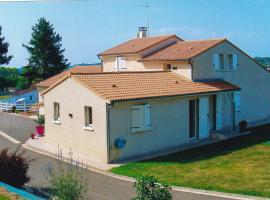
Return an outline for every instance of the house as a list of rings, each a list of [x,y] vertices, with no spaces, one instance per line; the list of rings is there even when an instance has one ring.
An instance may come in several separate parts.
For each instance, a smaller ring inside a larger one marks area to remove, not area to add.
[[[101,72],[102,70],[101,66],[97,64],[96,65],[80,66],[76,66],[67,70],[64,71],[51,77],[36,84],[35,85],[36,89],[37,87],[38,95],[38,102],[37,106],[39,106],[39,114],[44,114],[44,107],[43,100],[41,96],[41,94],[43,91],[51,86],[61,79],[66,76],[71,72],[86,73],[92,73]]]
[[[44,99],[46,135],[44,139],[48,143],[62,147],[105,163],[110,163],[158,152],[166,151],[184,144],[209,138],[211,134],[219,132],[226,133],[237,131],[239,122],[245,120],[249,123],[261,123],[270,118],[270,95],[269,90],[270,74],[253,59],[226,39],[220,39],[185,41],[174,34],[168,36],[146,37],[130,40],[98,54],[102,62],[103,73],[87,73],[87,74],[72,72],[42,92]],[[258,99],[258,91],[261,95]]]
[[[31,87],[27,89],[14,92],[10,98],[4,100],[4,102],[14,104],[30,104],[30,105],[38,102],[38,93],[36,89],[36,88]]]

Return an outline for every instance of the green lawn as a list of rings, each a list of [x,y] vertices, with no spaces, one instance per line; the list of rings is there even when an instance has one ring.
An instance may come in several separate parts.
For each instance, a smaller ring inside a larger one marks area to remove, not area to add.
[[[0,200],[10,200],[10,198],[4,195],[1,195],[0,193]]]
[[[160,182],[171,185],[211,190],[267,197],[270,197],[270,125],[263,126],[250,129],[252,133],[251,135],[243,136],[214,144],[177,153],[140,162],[135,162],[112,169],[112,173],[134,177],[145,175],[152,175],[158,178]]]
[[[5,96],[0,96],[0,100],[2,100],[12,97],[9,95],[3,95]]]

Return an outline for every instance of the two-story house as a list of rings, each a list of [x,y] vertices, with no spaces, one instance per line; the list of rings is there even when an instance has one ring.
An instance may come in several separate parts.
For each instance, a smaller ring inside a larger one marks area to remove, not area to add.
[[[192,142],[207,138],[213,133],[220,132],[226,133],[237,131],[239,121],[246,120],[249,124],[262,122],[270,118],[270,94],[269,90],[270,74],[249,56],[226,39],[220,39],[185,41],[175,35],[167,36],[141,37],[130,40],[98,54],[102,62],[103,73],[84,74],[72,72],[43,92],[45,109],[46,133],[45,141],[88,157],[107,163],[164,151]]]

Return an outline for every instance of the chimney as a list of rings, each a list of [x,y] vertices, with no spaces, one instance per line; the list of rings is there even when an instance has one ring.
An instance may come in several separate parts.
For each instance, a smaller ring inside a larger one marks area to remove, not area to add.
[[[137,38],[143,38],[147,37],[147,27],[139,27],[139,31],[137,35]]]

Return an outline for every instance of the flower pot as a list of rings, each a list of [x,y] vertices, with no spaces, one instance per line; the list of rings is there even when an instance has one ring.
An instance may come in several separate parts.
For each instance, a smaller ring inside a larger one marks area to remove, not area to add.
[[[44,136],[44,129],[45,127],[40,125],[38,126],[36,126],[36,130],[38,135],[40,136]]]
[[[31,135],[31,139],[35,139],[35,134],[33,132]]]

